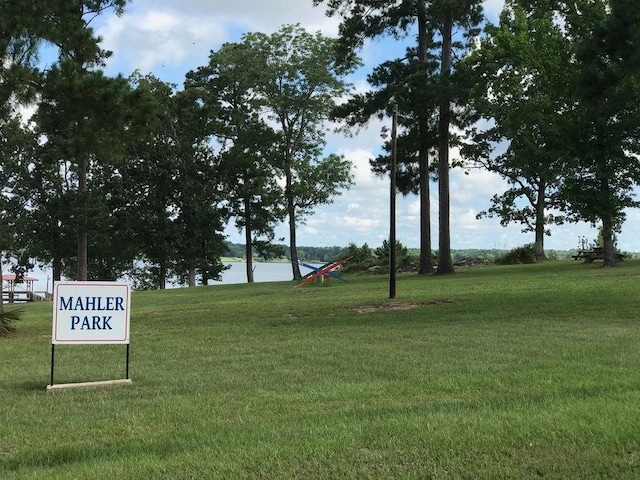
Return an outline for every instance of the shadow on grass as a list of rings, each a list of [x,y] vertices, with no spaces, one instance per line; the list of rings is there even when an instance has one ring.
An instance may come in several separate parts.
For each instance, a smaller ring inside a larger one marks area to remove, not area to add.
[[[28,392],[45,392],[48,384],[48,380],[41,379],[43,380],[33,380],[18,382],[8,386],[15,391]]]
[[[188,449],[185,445],[178,441],[153,439],[153,441],[127,442],[120,442],[116,444],[95,446],[83,445],[65,445],[39,450],[24,450],[17,454],[4,458],[0,455],[0,472],[18,472],[22,470],[44,469],[81,464],[91,463],[96,461],[140,455],[150,455],[161,459],[173,456]]]

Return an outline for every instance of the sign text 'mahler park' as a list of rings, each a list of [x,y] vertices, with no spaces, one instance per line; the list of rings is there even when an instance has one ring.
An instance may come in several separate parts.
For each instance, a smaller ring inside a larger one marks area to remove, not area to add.
[[[67,283],[57,283],[54,290],[54,311],[52,343],[70,343],[74,344],[93,343],[129,343],[129,328],[130,290],[128,285],[115,282],[69,282]]]

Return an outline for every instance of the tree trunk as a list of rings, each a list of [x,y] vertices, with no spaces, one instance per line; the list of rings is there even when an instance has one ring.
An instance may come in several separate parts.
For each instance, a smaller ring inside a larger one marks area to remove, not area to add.
[[[59,256],[55,256],[53,259],[52,264],[52,283],[53,281],[52,288],[55,283],[55,282],[59,282],[61,280],[62,264],[62,260]]]
[[[201,269],[201,282],[200,284],[204,286],[208,285],[209,277],[209,261],[208,254],[205,253],[205,257],[204,264]],[[207,244],[206,240],[202,240],[201,247],[203,252],[207,252]]]
[[[193,252],[195,249],[193,243],[193,239],[189,235],[187,228],[186,238],[184,246],[185,252],[188,252],[188,256],[191,258],[188,260],[187,273],[187,280],[189,288],[196,286],[196,274],[197,270],[193,258]],[[187,224],[189,223],[187,219]]]
[[[433,273],[434,268],[432,256],[431,231],[430,214],[431,214],[428,158],[429,152],[421,149],[419,153],[420,159],[419,167],[420,181],[420,251],[419,274],[429,274]]]
[[[448,14],[443,26],[442,33],[441,72],[441,98],[439,108],[438,138],[439,150],[438,180],[439,184],[439,257],[437,273],[441,275],[455,273],[451,256],[450,227],[450,197],[449,174],[449,136],[450,116],[449,81],[451,65],[452,43],[452,32],[453,22],[451,14]]]
[[[0,313],[1,315],[4,311],[4,299],[3,282],[2,269],[0,264]]]
[[[612,267],[618,264],[615,250],[614,233],[613,229],[614,227],[614,223],[613,216],[609,215],[605,215],[602,219],[602,235],[604,251],[604,267]]]
[[[428,120],[421,114],[419,117],[419,150],[420,200],[420,251],[419,274],[429,274],[433,272],[432,251],[431,241],[430,204],[429,158],[428,133]],[[425,0],[419,0],[418,5],[418,56],[420,65],[425,65],[427,58],[427,20]]]
[[[296,227],[295,222],[295,211],[291,207],[289,215],[289,223],[290,245],[290,254],[292,266],[293,279],[298,280],[302,277],[298,261],[299,261],[297,253]]]
[[[88,277],[88,244],[87,191],[87,177],[88,161],[86,155],[82,154],[78,160],[78,190],[80,201],[79,224],[77,251],[77,281],[86,281]]]
[[[251,196],[249,195],[244,199],[245,205],[245,250],[247,283],[254,283],[253,268],[253,259],[252,236],[251,207]]]
[[[545,195],[546,185],[544,181],[540,180],[538,184],[538,189],[536,201],[535,233],[535,247],[537,258],[542,259],[546,258],[544,248],[545,224]]]
[[[53,260],[52,265],[52,278],[53,282],[56,282],[61,280],[62,265],[62,261],[59,257],[55,257]]]
[[[166,287],[166,282],[167,270],[166,266],[164,262],[162,262],[159,267],[158,282],[158,286],[160,290],[164,290]]]
[[[290,257],[292,266],[293,280],[298,280],[302,278],[298,261],[297,248],[296,231],[295,208],[293,200],[292,185],[291,173],[289,170],[286,175],[286,187],[285,192],[287,200],[287,207],[289,227],[290,245]]]

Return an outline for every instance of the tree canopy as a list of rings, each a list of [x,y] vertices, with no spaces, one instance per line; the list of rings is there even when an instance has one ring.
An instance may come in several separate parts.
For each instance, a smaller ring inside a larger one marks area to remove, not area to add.
[[[283,254],[275,227],[287,223],[293,278],[299,278],[297,230],[319,205],[329,204],[353,183],[351,161],[328,148],[325,137],[339,117],[351,127],[397,112],[399,128],[394,152],[399,160],[397,182],[400,192],[420,194],[420,273],[432,273],[430,180],[438,179],[439,249],[437,273],[452,274],[449,174],[461,161],[450,154],[455,146],[478,167],[500,174],[510,183],[506,192],[497,192],[482,215],[499,216],[503,224],[518,222],[524,230],[534,232],[538,254],[544,253],[543,237],[554,224],[577,219],[599,226],[608,266],[616,263],[615,236],[622,227],[627,209],[640,206],[633,193],[640,182],[640,48],[640,4],[627,0],[507,0],[497,25],[488,24],[480,35],[481,0],[312,0],[341,21],[337,39],[306,31],[299,25],[285,25],[273,33],[250,32],[210,53],[207,63],[186,74],[183,89],[150,75],[110,76],[103,71],[109,55],[90,24],[101,13],[124,14],[127,0],[17,1],[0,3],[0,179],[0,251],[53,268],[54,278],[97,279],[131,278],[138,288],[162,288],[171,281],[190,286],[217,278],[223,270],[224,230],[228,222],[245,233],[248,282],[252,280],[254,253],[267,258]],[[403,42],[403,52],[374,67],[368,74],[369,90],[355,94],[348,78],[361,65],[357,54],[366,41],[382,37]],[[390,171],[391,142],[370,165],[381,176]],[[45,70],[37,59],[44,46],[54,53]],[[29,119],[20,113],[26,105],[36,111]]]
[[[542,239],[547,225],[569,219],[601,224],[607,265],[616,264],[613,239],[624,219],[624,209],[638,205],[632,194],[640,179],[638,172],[638,67],[636,50],[638,34],[637,20],[640,10],[636,3],[616,0],[576,1],[509,0],[506,4],[498,26],[488,25],[485,37],[465,62],[472,81],[476,83],[472,102],[485,120],[485,127],[471,131],[474,142],[467,149],[468,156],[483,166],[504,176],[513,186],[504,194],[495,196],[489,214],[499,215],[504,225],[514,220],[523,223],[527,231],[535,231],[538,252],[543,253]],[[507,150],[497,155],[493,152],[505,142]],[[529,205],[524,207],[516,202],[519,197],[525,197]]]
[[[567,69],[570,63],[571,51],[553,10],[525,8],[520,1],[507,0],[498,25],[488,24],[478,47],[464,61],[462,72],[472,84],[469,100],[479,118],[467,131],[469,143],[462,149],[466,156],[481,167],[500,174],[508,180],[510,187],[505,193],[493,195],[491,207],[478,216],[500,216],[502,226],[514,222],[522,224],[524,232],[534,232],[537,257],[544,257],[544,238],[550,224],[562,224],[567,218],[561,213],[565,208],[559,194],[560,183],[565,171],[566,159],[564,155],[566,141],[562,134],[562,126],[568,121],[566,113],[569,107]]]

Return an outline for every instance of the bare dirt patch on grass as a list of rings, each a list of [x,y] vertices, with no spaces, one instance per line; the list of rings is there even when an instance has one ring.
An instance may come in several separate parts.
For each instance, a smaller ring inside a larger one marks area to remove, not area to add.
[[[358,313],[362,314],[389,311],[396,311],[407,310],[433,305],[453,304],[453,300],[443,299],[436,299],[422,302],[395,302],[383,305],[376,305],[362,306],[355,309]]]

